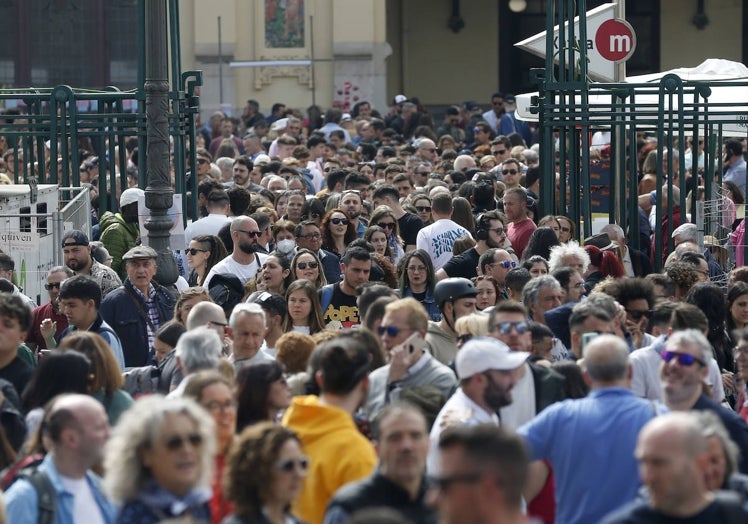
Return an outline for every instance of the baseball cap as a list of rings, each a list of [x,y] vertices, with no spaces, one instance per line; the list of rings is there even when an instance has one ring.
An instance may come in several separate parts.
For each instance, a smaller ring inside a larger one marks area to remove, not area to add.
[[[271,159],[268,155],[264,154],[261,154],[257,156],[253,162],[254,167],[255,166],[260,166],[267,165],[271,163]]]
[[[482,373],[489,370],[515,370],[524,363],[531,354],[527,352],[511,351],[507,345],[497,339],[486,337],[480,337],[472,339],[462,346],[456,357],[456,366],[457,374],[460,380],[466,379],[477,373]]]
[[[144,190],[137,188],[130,188],[124,191],[123,191],[120,197],[120,207],[125,207],[123,206],[139,201],[140,196],[144,195]]]
[[[158,256],[157,252],[152,248],[148,246],[136,246],[128,251],[122,256],[122,260],[145,259],[156,259]]]
[[[402,94],[399,94],[394,97],[394,105],[397,105],[405,102],[409,99],[406,96]]]
[[[89,246],[89,240],[86,234],[79,230],[72,230],[67,232],[63,236],[62,243],[62,247],[81,246]]]
[[[353,119],[349,113],[344,113],[341,118],[341,122],[350,121]]]
[[[276,131],[276,132],[286,128],[288,125],[288,118],[283,118],[276,120],[271,126],[271,131]]]
[[[512,94],[506,94],[504,97],[504,102],[508,104],[514,104],[516,103],[516,99],[514,95]]]

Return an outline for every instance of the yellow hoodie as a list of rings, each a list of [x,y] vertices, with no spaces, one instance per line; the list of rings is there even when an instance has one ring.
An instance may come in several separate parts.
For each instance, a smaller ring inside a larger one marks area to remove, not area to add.
[[[283,425],[296,432],[300,438],[305,452],[311,459],[309,472],[303,489],[293,508],[293,514],[309,524],[322,524],[326,508],[329,501],[339,488],[348,483],[359,480],[371,474],[377,463],[377,457],[372,445],[358,430],[351,416],[345,411],[336,407],[321,404],[316,395],[295,397],[283,417]]]

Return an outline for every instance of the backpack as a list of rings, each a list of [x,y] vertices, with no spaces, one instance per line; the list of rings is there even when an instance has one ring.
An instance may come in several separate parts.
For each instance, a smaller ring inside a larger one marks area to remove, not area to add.
[[[38,516],[37,520],[38,524],[54,524],[56,513],[56,494],[53,486],[47,475],[38,468],[38,464],[22,468],[13,478],[13,482],[21,478],[27,480],[32,486],[36,492],[37,496],[37,500]]]
[[[126,391],[134,398],[142,395],[158,393],[158,388],[161,371],[159,367],[155,365],[147,365],[142,367],[128,368],[123,374],[125,381],[123,388]]]
[[[244,294],[244,286],[237,276],[229,274],[216,274],[210,280],[208,292],[211,298],[226,311],[231,309],[242,301]]]
[[[322,294],[320,302],[321,302],[321,309],[323,316],[328,308],[332,300],[334,284],[328,284],[322,287]]]

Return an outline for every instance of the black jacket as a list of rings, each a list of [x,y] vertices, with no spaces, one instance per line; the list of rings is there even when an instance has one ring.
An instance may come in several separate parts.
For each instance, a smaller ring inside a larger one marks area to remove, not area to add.
[[[538,414],[544,409],[554,403],[565,399],[563,387],[565,378],[557,372],[543,366],[530,364],[533,375],[535,391],[536,409],[536,414]]]

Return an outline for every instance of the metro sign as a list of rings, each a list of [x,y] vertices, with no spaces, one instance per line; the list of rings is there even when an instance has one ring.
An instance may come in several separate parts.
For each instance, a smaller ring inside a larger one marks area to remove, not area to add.
[[[588,38],[585,43],[577,42],[577,47],[584,45],[587,51],[588,63],[588,73],[594,80],[603,82],[624,81],[616,78],[616,64],[629,59],[634,53],[636,46],[636,39],[634,29],[624,20],[615,18],[616,3],[607,3],[587,12],[587,32]],[[545,31],[515,44],[515,46],[542,58],[546,56],[546,39],[549,35]],[[554,62],[558,63],[559,39],[559,27],[555,26],[553,37],[553,45],[555,52]],[[575,16],[574,23],[574,34],[579,36],[579,19]]]

